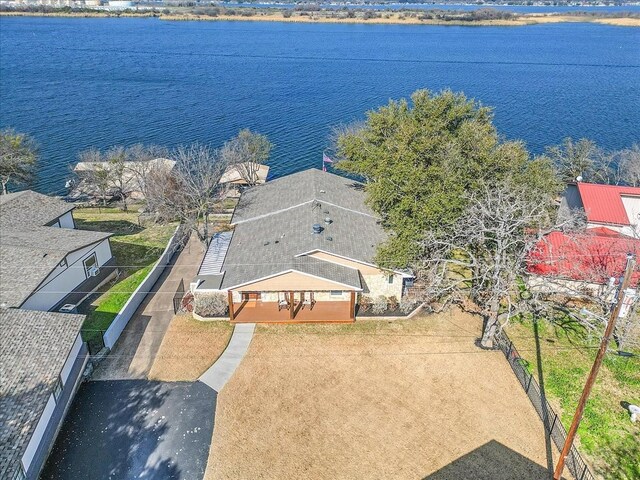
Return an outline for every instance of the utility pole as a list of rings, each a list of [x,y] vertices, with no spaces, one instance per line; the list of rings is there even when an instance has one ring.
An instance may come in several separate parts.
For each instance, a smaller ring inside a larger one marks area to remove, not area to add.
[[[566,458],[569,454],[582,418],[585,406],[594,384],[600,367],[605,355],[618,317],[622,308],[625,292],[631,281],[632,275],[636,262],[634,255],[628,253],[625,273],[618,292],[616,305],[612,310],[595,360],[581,396],[569,430],[553,476],[553,480],[561,480],[565,464]]]

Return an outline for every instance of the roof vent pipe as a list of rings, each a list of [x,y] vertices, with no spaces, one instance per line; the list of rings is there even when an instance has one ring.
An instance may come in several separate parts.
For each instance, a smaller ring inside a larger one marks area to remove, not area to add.
[[[320,234],[322,231],[322,226],[319,224],[314,224],[313,227],[313,233],[316,234]]]
[[[329,217],[325,217],[324,222],[326,224],[330,224],[332,223],[332,219]]]

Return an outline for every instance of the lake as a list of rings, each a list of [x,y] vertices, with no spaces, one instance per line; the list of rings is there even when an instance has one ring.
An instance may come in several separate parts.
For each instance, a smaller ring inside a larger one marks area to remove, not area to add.
[[[245,127],[267,134],[275,146],[271,161],[273,177],[320,165],[333,126],[363,119],[366,111],[420,88],[460,90],[495,109],[495,123],[507,139],[523,139],[534,153],[566,136],[591,138],[606,148],[619,149],[640,141],[640,29],[586,24],[557,24],[520,27],[478,27],[300,24],[249,22],[172,22],[150,19],[1,18],[0,23],[0,126],[10,126],[33,135],[40,145],[42,159],[34,188],[45,193],[61,193],[71,164],[77,161],[77,153],[90,147],[104,148],[114,144],[155,143],[170,146],[197,141],[218,145]]]

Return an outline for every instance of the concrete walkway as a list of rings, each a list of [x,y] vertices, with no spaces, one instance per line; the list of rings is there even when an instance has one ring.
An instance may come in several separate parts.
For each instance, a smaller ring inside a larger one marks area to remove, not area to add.
[[[146,379],[154,361],[169,324],[174,316],[173,305],[173,295],[182,279],[186,288],[196,274],[204,253],[202,246],[196,237],[192,236],[185,248],[178,255],[174,257],[171,264],[167,267],[125,328],[110,354],[103,360],[93,374],[92,380],[139,379]]]
[[[222,354],[218,359],[207,371],[203,373],[199,380],[219,393],[231,377],[242,360],[248,349],[254,333],[255,327],[255,323],[243,323],[241,324],[236,324],[228,345]]]

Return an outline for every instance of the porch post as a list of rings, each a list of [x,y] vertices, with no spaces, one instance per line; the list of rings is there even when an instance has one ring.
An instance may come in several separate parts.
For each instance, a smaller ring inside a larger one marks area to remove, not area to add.
[[[295,304],[294,293],[295,292],[291,291],[289,293],[290,302],[290,306],[289,310],[290,314],[290,320],[293,320],[295,315]]]
[[[228,290],[229,313],[230,321],[234,321],[235,314],[234,311],[233,298],[233,294],[231,290]]]
[[[355,320],[355,299],[356,293],[355,291],[351,291],[350,300],[350,318],[353,320]]]

